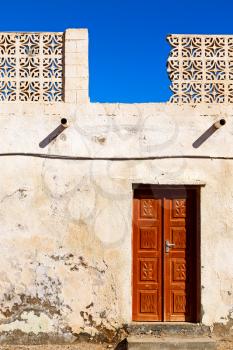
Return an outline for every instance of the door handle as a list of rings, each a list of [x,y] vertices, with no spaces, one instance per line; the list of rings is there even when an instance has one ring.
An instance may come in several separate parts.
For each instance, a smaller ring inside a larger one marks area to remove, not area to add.
[[[175,244],[173,243],[168,242],[170,241],[166,241],[165,244],[165,251],[167,254],[170,250],[170,248],[175,247]]]

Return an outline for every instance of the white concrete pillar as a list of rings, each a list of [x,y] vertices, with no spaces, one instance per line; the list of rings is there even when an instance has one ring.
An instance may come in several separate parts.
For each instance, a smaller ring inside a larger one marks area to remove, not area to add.
[[[65,32],[65,53],[64,51],[65,58],[64,67],[65,71],[64,76],[64,99],[66,103],[78,104],[82,104],[89,103],[89,80],[88,57],[88,29],[67,29]]]

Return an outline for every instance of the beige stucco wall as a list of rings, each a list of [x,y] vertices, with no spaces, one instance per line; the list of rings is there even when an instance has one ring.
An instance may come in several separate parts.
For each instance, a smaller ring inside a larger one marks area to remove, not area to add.
[[[38,332],[67,334],[85,332],[93,335],[103,327],[112,330],[131,322],[131,261],[132,183],[165,184],[206,184],[201,189],[201,272],[203,323],[209,325],[219,322],[226,323],[232,310],[233,299],[232,274],[233,224],[232,220],[233,202],[232,180],[233,160],[197,159],[182,158],[178,159],[127,160],[95,160],[94,157],[141,157],[193,155],[219,157],[232,157],[231,146],[233,129],[231,107],[175,106],[167,104],[143,104],[139,105],[99,104],[72,105],[64,103],[58,106],[21,105],[10,104],[2,106],[0,113],[1,122],[0,137],[1,142],[0,203],[1,236],[0,293],[1,316],[0,323],[0,332],[18,330],[25,332]],[[226,118],[226,125],[217,131],[197,150],[191,144],[220,117]],[[39,147],[40,141],[59,125],[61,117],[67,117],[70,126],[44,149]],[[59,159],[59,156],[76,157],[93,157],[93,160]],[[16,152],[26,155],[10,155]],[[57,159],[47,158],[55,155]]]
[[[0,340],[4,341],[9,334],[40,334],[57,335],[68,341],[73,340],[80,333],[114,335],[122,325],[131,323],[131,289],[132,185],[136,183],[161,184],[201,184],[201,192],[201,300],[204,324],[212,326],[216,323],[227,323],[233,309],[233,260],[232,256],[233,244],[233,160],[215,158],[232,157],[233,123],[232,106],[202,105],[197,106],[164,104],[90,104],[87,97],[78,101],[78,90],[74,89],[75,99],[52,105],[32,103],[1,103],[0,108],[0,138],[1,142],[0,159],[1,163],[0,180],[0,237],[1,241],[0,270]],[[219,129],[198,148],[192,146],[193,142],[220,118],[226,118],[226,125]],[[68,118],[69,127],[45,148],[40,148],[39,143],[59,125],[62,117]],[[112,160],[109,158],[143,158],[142,160],[124,159]],[[187,156],[201,156],[194,159]]]

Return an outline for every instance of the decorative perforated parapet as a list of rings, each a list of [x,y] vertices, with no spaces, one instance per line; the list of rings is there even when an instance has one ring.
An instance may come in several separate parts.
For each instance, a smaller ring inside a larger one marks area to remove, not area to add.
[[[0,101],[62,101],[63,97],[62,75],[63,43],[63,33],[0,33]]]
[[[170,87],[173,93],[169,102],[180,103],[233,103],[233,36],[221,35],[170,35],[167,39],[173,48],[170,53],[168,60],[168,65],[167,70],[172,83]]]

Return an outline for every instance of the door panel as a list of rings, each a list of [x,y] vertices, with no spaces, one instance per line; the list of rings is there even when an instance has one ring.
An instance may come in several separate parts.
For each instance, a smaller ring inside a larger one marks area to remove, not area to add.
[[[161,203],[161,199],[155,199],[147,196],[147,198],[135,199],[134,202],[134,215],[135,219],[133,223],[133,253],[134,257],[133,262],[133,269],[134,273],[133,284],[133,320],[161,320],[162,307],[161,304],[161,293],[162,289],[161,282],[161,230],[162,226],[161,217],[162,210]]]
[[[181,193],[180,198],[177,193],[175,198],[164,198],[164,238],[165,242],[164,257],[164,301],[164,320],[169,321],[192,321],[191,299],[190,272],[190,264],[192,261],[192,252],[190,249],[193,236],[192,228],[190,224],[189,216],[191,211],[186,208],[190,206],[192,198],[187,191],[186,195]],[[173,245],[169,250],[169,252],[166,251],[166,241]]]
[[[195,285],[197,282],[197,272],[195,262],[195,258],[197,243],[195,239],[196,233],[196,218],[195,191],[187,190],[166,190],[161,193],[161,191],[151,194],[142,191],[135,196],[134,201],[133,226],[133,320],[144,321],[195,321],[195,307],[197,303]]]

